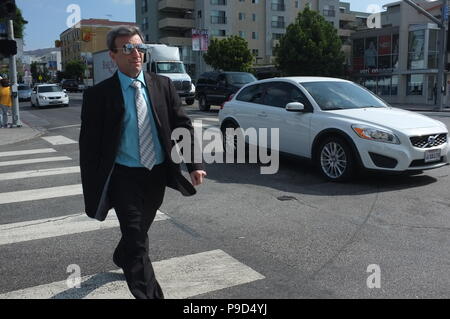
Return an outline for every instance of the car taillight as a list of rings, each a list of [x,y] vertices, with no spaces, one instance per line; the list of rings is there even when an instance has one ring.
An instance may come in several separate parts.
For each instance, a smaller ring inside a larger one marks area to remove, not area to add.
[[[231,94],[225,102],[221,104],[220,109],[223,109],[224,108],[224,104],[229,101],[231,101],[235,94]]]

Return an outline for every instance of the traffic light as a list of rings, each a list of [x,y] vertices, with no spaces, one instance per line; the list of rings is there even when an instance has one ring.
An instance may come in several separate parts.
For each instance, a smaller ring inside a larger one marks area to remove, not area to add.
[[[16,14],[16,7],[15,0],[0,0],[0,19],[7,19],[12,20],[15,18]]]
[[[16,41],[3,39],[4,40],[0,40],[0,55],[6,57],[12,56],[17,54],[17,45]]]

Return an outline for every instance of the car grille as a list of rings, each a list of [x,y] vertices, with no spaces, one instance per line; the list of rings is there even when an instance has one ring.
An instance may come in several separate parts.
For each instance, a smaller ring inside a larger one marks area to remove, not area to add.
[[[447,142],[447,135],[448,134],[445,133],[441,134],[435,134],[431,135],[421,136],[410,137],[411,142],[414,147],[423,148],[429,148],[438,146],[443,144]]]
[[[50,100],[59,99],[62,97],[49,97]]]
[[[181,91],[181,90],[185,91],[190,90],[191,86],[191,82],[189,81],[173,81],[174,87],[175,85],[176,90]]]

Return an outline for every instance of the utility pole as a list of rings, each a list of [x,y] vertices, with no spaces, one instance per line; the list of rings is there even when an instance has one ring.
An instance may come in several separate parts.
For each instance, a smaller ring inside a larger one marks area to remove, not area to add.
[[[439,41],[440,43],[438,64],[437,95],[437,100],[440,112],[444,107],[447,85],[447,81],[445,73],[445,70],[447,62],[447,43],[448,21],[448,15],[449,9],[448,4],[448,0],[442,0],[441,16],[440,20],[436,18],[420,6],[414,2],[410,0],[404,0],[404,2],[416,9],[419,13],[424,15],[440,27],[440,32]]]
[[[14,54],[9,57],[9,72],[11,87],[13,93],[12,102],[12,123],[11,127],[21,127],[22,125],[20,120],[19,101],[18,94],[17,73],[16,58]],[[14,40],[14,35],[13,20],[8,20],[8,40]]]

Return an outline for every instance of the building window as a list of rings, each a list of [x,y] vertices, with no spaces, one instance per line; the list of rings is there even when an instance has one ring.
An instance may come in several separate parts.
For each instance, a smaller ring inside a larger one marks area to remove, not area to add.
[[[258,38],[258,32],[252,32],[252,39],[253,39],[257,40]]]
[[[295,8],[299,8],[299,1],[295,1]]]
[[[239,37],[244,38],[246,37],[246,32],[244,31],[239,31]]]
[[[413,74],[407,76],[407,95],[423,95],[424,74]]]
[[[439,53],[438,40],[438,30],[432,29],[430,29],[429,32],[428,56],[427,64],[427,68],[430,69],[437,69],[438,67],[438,57]]]
[[[252,0],[252,4],[258,4],[259,2],[259,0]]]
[[[271,9],[275,11],[285,11],[285,7],[284,0],[271,0]]]
[[[272,39],[275,40],[280,40],[281,38],[284,34],[282,33],[273,33],[272,35]]]
[[[239,16],[239,20],[242,20],[240,21],[245,20],[246,16],[246,14],[245,13],[241,13],[240,11]]]
[[[225,11],[221,11],[213,10],[211,12],[211,23],[214,24],[226,24],[226,20]]]
[[[256,15],[254,12],[252,15],[252,21],[255,22],[256,22]]]
[[[335,9],[334,6],[329,5],[325,5],[323,11],[323,15],[327,17],[335,17],[336,15]]]
[[[221,30],[213,29],[215,30],[211,30],[211,35],[214,36],[220,36],[222,37],[226,36],[226,30]]]
[[[425,42],[425,30],[418,30],[409,32],[408,59],[408,69],[412,70],[417,69],[422,69],[426,68],[424,56]]]
[[[257,49],[252,49],[252,55],[253,55],[257,57],[259,56],[259,50]]]
[[[284,16],[272,16],[272,20],[271,25],[273,28],[285,28]]]
[[[141,13],[146,13],[148,11],[147,0],[142,0],[141,5]]]
[[[210,0],[210,3],[213,5],[226,5],[226,0]]]
[[[148,19],[149,18],[145,17],[144,16],[142,26],[142,30],[147,30],[148,28]]]

